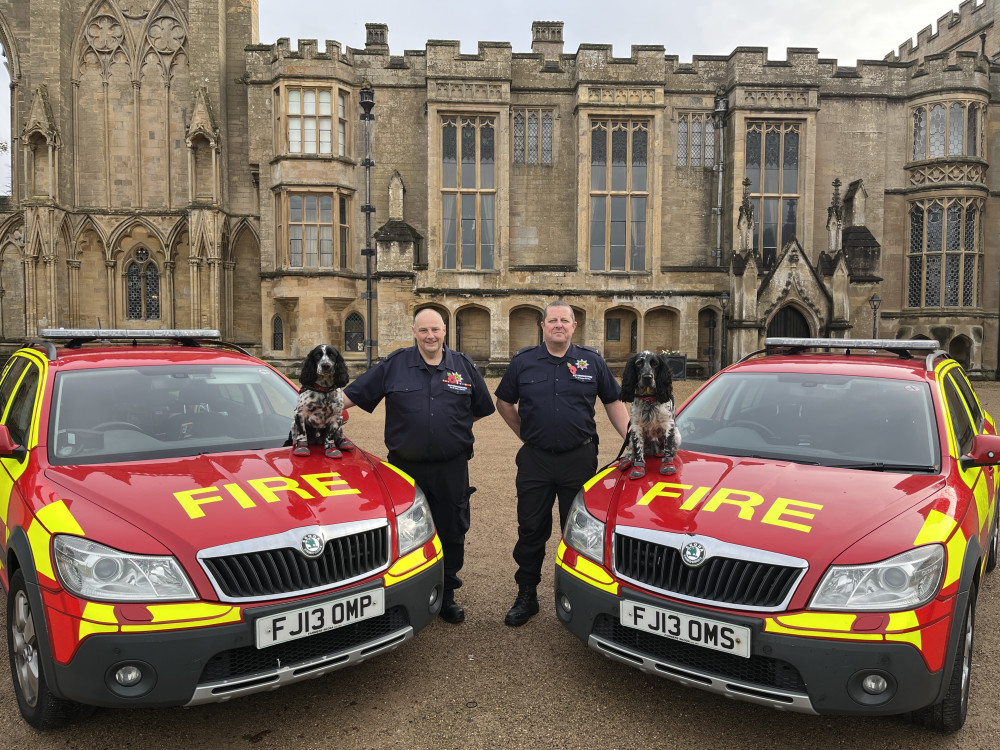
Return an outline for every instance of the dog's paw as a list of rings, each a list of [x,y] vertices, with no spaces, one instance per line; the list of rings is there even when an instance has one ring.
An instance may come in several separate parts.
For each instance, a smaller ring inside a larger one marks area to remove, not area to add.
[[[645,476],[645,464],[636,464],[633,469],[629,475],[631,479],[636,479],[641,478]]]
[[[628,467],[632,465],[632,459],[629,457],[625,457],[620,460],[617,466],[618,469],[623,470],[627,469]]]
[[[342,452],[335,446],[331,444],[326,446],[325,452],[325,456],[329,458],[334,458],[338,459],[342,457]]]
[[[302,457],[306,457],[311,454],[309,446],[303,442],[297,442],[292,451],[293,455]]]
[[[666,461],[666,460],[661,463],[659,473],[669,475],[676,473],[676,468],[672,461]]]
[[[356,447],[354,443],[345,437],[339,442],[337,447],[344,451],[353,451]]]

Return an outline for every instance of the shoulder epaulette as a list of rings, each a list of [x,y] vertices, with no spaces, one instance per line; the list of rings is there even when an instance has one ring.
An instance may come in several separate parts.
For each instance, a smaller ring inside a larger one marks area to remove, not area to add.
[[[600,351],[595,348],[585,345],[577,344],[576,346],[581,349],[588,351],[601,356]]]
[[[382,361],[387,361],[397,355],[406,350],[405,348],[399,348],[384,357]]]
[[[514,354],[512,358],[520,355],[528,351],[536,348],[536,346],[527,346],[520,349]]]

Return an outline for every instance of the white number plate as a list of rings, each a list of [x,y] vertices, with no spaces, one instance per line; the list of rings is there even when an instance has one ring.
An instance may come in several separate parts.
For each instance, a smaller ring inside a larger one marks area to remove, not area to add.
[[[746,627],[699,617],[693,617],[685,614],[623,599],[620,603],[620,615],[621,623],[626,626],[683,642],[717,650],[748,658],[750,654],[750,629]]]
[[[256,621],[256,648],[263,648],[345,626],[384,614],[384,589],[372,589],[349,596],[288,611],[279,614],[262,617]]]

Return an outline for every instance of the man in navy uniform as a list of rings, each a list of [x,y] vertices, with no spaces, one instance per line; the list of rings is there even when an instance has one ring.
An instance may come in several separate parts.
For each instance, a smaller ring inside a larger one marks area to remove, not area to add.
[[[441,617],[452,624],[465,620],[465,610],[456,603],[454,591],[463,584],[458,575],[464,563],[465,535],[470,525],[470,497],[475,488],[469,486],[468,462],[473,452],[473,422],[493,413],[495,409],[484,380],[471,358],[445,346],[446,327],[441,315],[430,307],[416,313],[412,328],[417,345],[395,351],[344,388],[345,408],[356,405],[370,413],[382,399],[386,399],[385,440],[388,461],[410,475],[426,495],[443,548],[444,578],[444,596]]]
[[[519,585],[517,597],[504,622],[510,626],[521,626],[539,611],[536,588],[540,580],[546,545],[552,530],[552,509],[556,496],[559,500],[560,522],[564,526],[571,503],[584,483],[597,471],[598,438],[595,420],[595,402],[599,396],[613,426],[624,439],[629,421],[627,409],[619,399],[620,389],[603,358],[595,349],[571,343],[577,325],[572,308],[564,301],[555,301],[546,306],[542,322],[543,344],[517,351],[495,391],[497,411],[523,443],[516,456],[518,538],[513,555],[518,567],[514,581]]]

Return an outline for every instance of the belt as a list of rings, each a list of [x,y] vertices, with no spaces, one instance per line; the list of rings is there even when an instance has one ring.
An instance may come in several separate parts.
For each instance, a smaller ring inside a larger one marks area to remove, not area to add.
[[[595,441],[593,437],[588,437],[576,446],[573,447],[566,450],[553,450],[541,447],[532,443],[526,443],[526,445],[534,450],[552,455],[562,455],[576,450]]]

